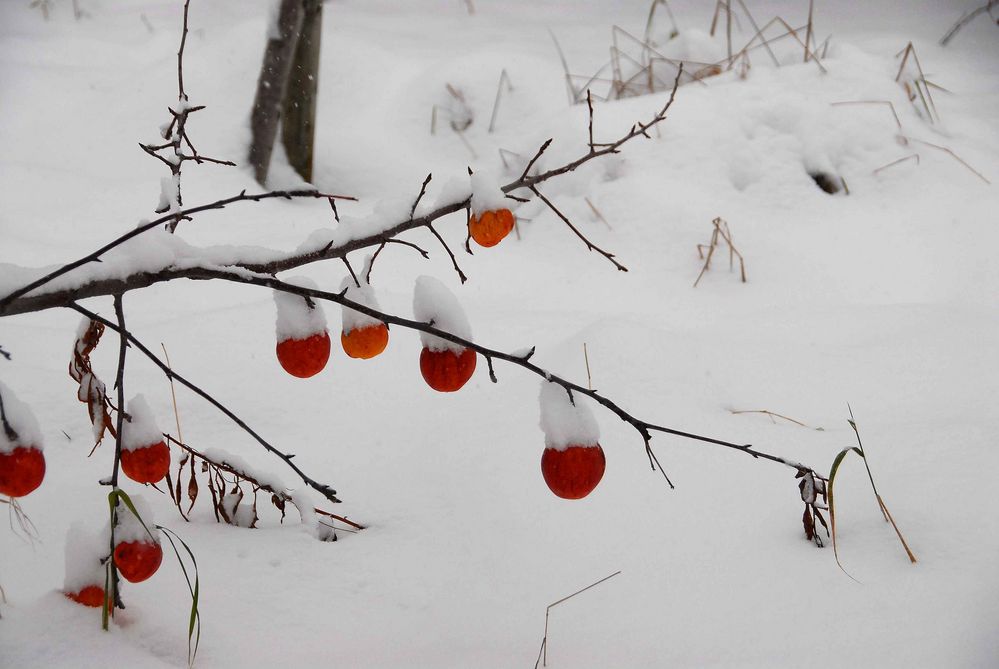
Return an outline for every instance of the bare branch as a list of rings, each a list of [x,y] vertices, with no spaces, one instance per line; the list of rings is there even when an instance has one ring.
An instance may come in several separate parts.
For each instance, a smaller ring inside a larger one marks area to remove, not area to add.
[[[320,483],[308,476],[290,460],[294,457],[275,448],[229,409],[211,395],[180,375],[151,351],[130,333],[122,327],[77,304],[70,304],[71,308],[117,332],[126,340],[164,372],[168,378],[177,381],[207,401],[218,409],[252,437],[267,450],[281,459],[309,486],[321,494],[332,503],[340,503],[335,490],[328,485]],[[304,298],[310,295],[300,293]]]
[[[586,244],[588,250],[597,252],[609,260],[618,270],[627,272],[629,270],[615,258],[614,254],[607,252],[589,241],[563,213],[534,186],[530,186],[532,191]]]

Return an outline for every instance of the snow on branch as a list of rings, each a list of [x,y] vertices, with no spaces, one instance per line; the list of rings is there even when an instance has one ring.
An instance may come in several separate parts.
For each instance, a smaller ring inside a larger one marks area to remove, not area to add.
[[[299,197],[352,200],[349,196],[327,194],[314,190],[296,190],[249,194],[245,192],[207,204],[181,209],[139,226],[89,254],[54,270],[0,298],[0,316],[32,312],[57,307],[65,307],[80,299],[118,294],[179,278],[199,278],[199,265],[220,266],[262,274],[273,274],[327,259],[341,259],[351,252],[393,242],[400,233],[425,227],[442,241],[432,223],[443,217],[471,207],[471,195],[441,205],[422,215],[417,215],[417,206],[412,206],[409,217],[376,225],[373,231],[357,230],[347,225],[340,240],[325,241],[314,248],[297,251],[289,255],[275,252],[272,259],[253,262],[239,256],[238,248],[233,257],[225,257],[225,252],[217,249],[201,249],[200,264],[195,249],[188,249],[195,257],[167,258],[158,266],[148,266],[124,273],[111,262],[100,262],[107,252],[160,225],[205,211],[220,209],[237,202]],[[545,141],[520,178],[501,187],[502,192],[512,196],[515,191],[524,190],[535,194],[558,214],[591,250],[597,250],[621,270],[625,269],[611,254],[593,245],[545,198],[536,190],[539,185],[553,178],[573,171],[593,159],[619,152],[621,146],[638,136],[649,138],[648,130],[664,120],[674,100],[679,79],[678,75],[668,100],[650,120],[634,124],[631,129],[612,143],[588,143],[588,152],[562,166],[528,177],[529,170],[552,141]],[[91,266],[74,281],[64,281],[48,291],[37,290],[60,277],[85,265]],[[462,275],[453,254],[445,244],[456,270]]]

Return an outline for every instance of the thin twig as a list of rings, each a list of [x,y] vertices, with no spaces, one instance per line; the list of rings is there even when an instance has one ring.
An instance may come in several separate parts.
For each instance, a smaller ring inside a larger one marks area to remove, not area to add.
[[[336,493],[329,485],[320,483],[308,476],[291,461],[293,456],[280,451],[268,442],[229,409],[208,393],[174,371],[129,332],[121,330],[119,326],[109,321],[81,306],[74,303],[69,307],[117,332],[132,345],[149,359],[166,374],[168,378],[174,379],[204,399],[223,413],[268,451],[280,458],[309,486],[321,494],[332,503],[339,503]]]
[[[537,187],[532,185],[529,189],[556,214],[584,243],[589,251],[594,251],[605,257],[609,261],[620,271],[628,272],[628,268],[615,259],[615,255],[602,249],[591,242],[553,203],[540,192]]]
[[[598,585],[603,583],[621,573],[619,570],[559,600],[548,605],[546,609],[545,624],[545,630],[542,644],[543,660],[543,666],[547,666],[547,645],[549,616],[551,609],[576,596]]]
[[[269,484],[259,480],[244,470],[228,462],[217,460],[164,432],[163,437],[172,444],[183,450],[192,456],[198,458],[216,468],[245,481],[259,489],[277,496],[281,501],[295,503],[294,498],[285,491],[276,489]],[[365,529],[365,526],[314,506],[313,511],[337,520],[360,530]]]

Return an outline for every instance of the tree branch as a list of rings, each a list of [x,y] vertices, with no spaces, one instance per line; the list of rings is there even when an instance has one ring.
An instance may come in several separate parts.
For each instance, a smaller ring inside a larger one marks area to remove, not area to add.
[[[389,324],[427,333],[476,351],[490,360],[498,359],[520,367],[550,382],[558,384],[570,392],[579,393],[591,398],[630,425],[641,435],[646,443],[651,439],[651,432],[658,432],[725,447],[744,453],[756,459],[763,459],[782,464],[799,472],[810,472],[817,474],[812,468],[776,455],[757,450],[750,444],[739,444],[676,429],[642,420],[629,413],[613,401],[588,388],[562,378],[530,362],[531,355],[520,356],[488,348],[425,323],[382,312],[353,301],[338,293],[306,288],[283,282],[273,277],[248,275],[244,272],[238,273],[222,269],[205,271],[212,278],[239,283],[262,286],[302,296],[334,302]]]

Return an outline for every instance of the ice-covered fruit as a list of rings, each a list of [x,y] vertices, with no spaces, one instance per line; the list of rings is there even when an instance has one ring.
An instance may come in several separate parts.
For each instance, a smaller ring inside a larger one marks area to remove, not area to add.
[[[114,562],[121,576],[132,583],[137,583],[145,580],[152,576],[158,569],[162,561],[163,553],[159,543],[151,541],[130,541],[118,543],[114,548]]]
[[[341,337],[342,348],[350,358],[369,359],[379,355],[386,348],[389,338],[388,326],[384,323],[354,328],[347,332],[342,332]]]
[[[0,454],[0,493],[12,498],[24,496],[30,493],[40,486],[43,480],[46,468],[44,455],[39,449],[32,446],[18,446],[9,452]]]
[[[122,472],[131,479],[139,483],[157,483],[167,475],[170,464],[170,454],[169,447],[162,440],[151,445],[130,450],[122,449],[120,463]]]
[[[89,585],[76,592],[69,592],[65,593],[66,597],[84,606],[91,607],[103,607],[105,595],[104,587],[96,585]]]
[[[544,448],[541,464],[544,480],[554,494],[565,499],[579,499],[587,496],[599,483],[605,471],[605,455],[599,444],[587,445],[572,444],[564,449]]]
[[[424,347],[420,357],[420,366],[423,377],[429,386],[435,390],[442,392],[453,392],[459,390],[473,375],[476,365],[476,357],[474,349],[464,348],[460,353],[449,349],[437,351]]]
[[[324,331],[302,339],[289,338],[278,342],[276,348],[277,357],[281,365],[289,374],[301,378],[308,378],[317,374],[324,368],[329,358],[331,349],[331,342],[328,332]]]
[[[504,239],[514,228],[515,219],[511,211],[505,208],[496,210],[485,211],[471,216],[469,223],[469,234],[480,246],[487,247],[494,246]]]

